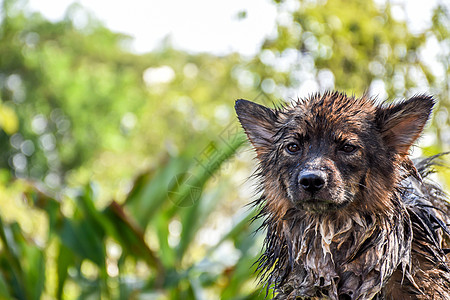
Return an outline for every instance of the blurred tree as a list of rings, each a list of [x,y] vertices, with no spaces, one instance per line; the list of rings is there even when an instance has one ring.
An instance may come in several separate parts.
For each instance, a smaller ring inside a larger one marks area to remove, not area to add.
[[[398,4],[393,4],[389,1],[353,1],[335,0],[333,1],[276,1],[279,10],[278,33],[276,37],[267,39],[255,60],[253,72],[261,77],[261,89],[270,87],[280,91],[283,99],[295,98],[299,95],[332,89],[337,89],[358,95],[365,93],[377,97],[381,100],[409,97],[417,93],[431,93],[439,100],[438,111],[439,120],[433,122],[438,134],[429,150],[433,153],[448,149],[450,144],[448,132],[448,109],[450,105],[449,93],[450,23],[449,6],[440,1],[434,10],[430,26],[420,33],[411,33],[406,22],[395,19],[391,13],[392,9],[405,9]]]
[[[119,44],[125,41],[125,37],[111,32],[91,19],[83,30],[77,29],[74,24],[76,14],[87,13],[75,4],[68,11],[64,21],[57,23],[50,23],[37,14],[30,14],[21,8],[22,2],[3,0],[0,50],[1,94],[6,106],[14,109],[19,119],[19,132],[3,131],[1,138],[2,167],[11,169],[17,177],[47,178],[47,183],[54,188],[62,183],[67,172],[89,162],[100,149],[118,137],[120,142],[120,123],[126,111],[136,111],[144,96],[145,90],[142,86],[140,73],[135,67],[138,62],[120,48]]]
[[[78,184],[91,178],[105,182],[121,174],[126,178],[154,163],[158,153],[168,152],[174,155],[195,136],[199,138],[204,131],[204,143],[218,131],[223,122],[231,122],[232,108],[219,103],[231,102],[239,93],[232,81],[231,70],[240,57],[233,55],[222,59],[206,55],[195,56],[180,52],[163,45],[159,51],[143,56],[131,54],[125,50],[128,37],[110,32],[95,20],[82,8],[76,4],[70,7],[63,22],[50,23],[35,13],[27,13],[21,6],[21,2],[6,0],[3,4],[0,43],[1,98],[4,102],[2,111],[6,117],[1,135],[1,167],[11,170],[15,176],[42,179],[52,188],[57,188],[66,182],[67,172],[71,173]],[[89,21],[81,27],[76,23],[81,14]],[[14,114],[17,115],[19,131],[14,130]],[[119,182],[113,182],[111,186],[117,186]],[[220,115],[216,121],[213,114]]]
[[[411,33],[408,24],[393,17],[391,2],[351,0],[317,1],[273,1],[278,10],[277,34],[268,38],[254,58],[244,58],[235,53],[220,57],[204,53],[194,54],[173,49],[168,39],[156,50],[142,56],[128,51],[129,37],[111,32],[79,5],[71,5],[62,21],[53,23],[27,10],[25,1],[3,0],[0,18],[0,217],[0,298],[35,299],[44,298],[73,299],[77,298],[136,299],[146,295],[158,299],[256,299],[265,297],[255,286],[252,265],[260,248],[261,237],[249,235],[258,224],[249,225],[252,210],[236,211],[249,199],[242,182],[248,174],[249,153],[241,152],[232,163],[226,163],[242,145],[233,109],[234,99],[245,98],[268,104],[274,99],[289,99],[328,89],[339,89],[355,95],[381,93],[380,97],[402,98],[418,92],[433,93],[440,101],[424,150],[434,153],[448,149],[450,142],[448,114],[449,98],[450,25],[448,7],[443,4],[436,6],[429,28],[420,33]],[[246,18],[246,11],[241,11],[238,18]]]

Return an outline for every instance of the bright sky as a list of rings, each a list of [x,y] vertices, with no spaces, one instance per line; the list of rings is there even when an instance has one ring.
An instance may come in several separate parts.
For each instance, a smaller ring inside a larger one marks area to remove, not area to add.
[[[164,37],[170,34],[174,46],[185,50],[197,52],[211,52],[215,54],[225,54],[235,51],[245,55],[251,55],[256,53],[265,37],[275,34],[275,25],[277,18],[277,9],[272,0],[232,0],[222,1],[200,0],[166,0],[162,1],[148,0],[144,1],[140,0],[114,1],[104,0],[29,0],[29,5],[32,10],[41,12],[47,18],[54,21],[62,19],[67,8],[72,3],[77,2],[90,11],[109,28],[117,32],[122,32],[134,37],[133,50],[141,53],[150,51],[155,48]],[[428,26],[433,7],[439,2],[444,3],[448,0],[390,0],[394,17],[400,20],[408,20],[410,28],[413,32],[419,32]],[[247,13],[246,18],[239,20],[237,16],[242,10]],[[299,3],[295,0],[287,0],[286,5],[294,5]],[[387,0],[374,0],[382,6]]]
[[[216,54],[224,54],[235,51],[248,55],[256,53],[264,38],[275,31],[276,7],[270,0],[229,0],[225,1],[195,0],[186,1],[180,0],[149,1],[135,0],[119,1],[97,0],[29,0],[29,5],[32,10],[41,12],[47,18],[54,21],[62,19],[67,8],[72,3],[77,2],[90,11],[109,28],[117,32],[125,33],[134,37],[133,49],[140,53],[149,51],[155,48],[164,37],[170,33],[173,45],[179,48],[196,52],[212,52]],[[244,10],[247,14],[246,18],[239,20],[237,15]]]

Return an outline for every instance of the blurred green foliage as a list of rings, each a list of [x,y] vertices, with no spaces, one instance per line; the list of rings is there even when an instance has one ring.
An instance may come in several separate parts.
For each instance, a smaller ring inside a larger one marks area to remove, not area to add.
[[[111,32],[77,4],[70,6],[63,21],[53,23],[26,9],[26,3],[18,0],[3,0],[0,15],[0,299],[262,299],[266,296],[258,287],[253,265],[260,251],[262,234],[252,234],[259,224],[249,222],[254,210],[244,206],[250,198],[248,177],[252,153],[240,150],[244,140],[234,116],[234,99],[245,98],[267,104],[311,92],[335,88],[356,95],[380,89],[390,98],[405,98],[419,91],[433,93],[440,102],[419,150],[426,155],[448,150],[450,143],[448,109],[450,105],[449,94],[450,23],[448,10],[441,4],[435,8],[429,28],[419,33],[412,33],[406,23],[393,17],[391,4],[360,0],[308,1],[273,1],[278,11],[277,34],[266,39],[257,55],[247,59],[235,53],[220,57],[209,54],[193,54],[173,49],[168,40],[152,53],[138,55],[128,51],[129,37]],[[80,27],[75,20],[82,13],[89,21]],[[244,10],[238,18],[247,18]]]

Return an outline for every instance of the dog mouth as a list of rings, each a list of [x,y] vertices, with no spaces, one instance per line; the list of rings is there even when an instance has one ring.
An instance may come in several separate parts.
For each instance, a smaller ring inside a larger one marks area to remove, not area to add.
[[[341,203],[337,203],[333,201],[321,199],[319,198],[310,198],[298,202],[297,205],[299,205],[302,210],[313,212],[321,212],[334,211],[345,207],[350,202],[346,201],[345,201]]]

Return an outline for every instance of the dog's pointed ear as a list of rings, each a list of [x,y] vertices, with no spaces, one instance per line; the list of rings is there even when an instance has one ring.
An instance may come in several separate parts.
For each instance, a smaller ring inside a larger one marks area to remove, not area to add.
[[[376,115],[376,121],[381,133],[383,139],[386,145],[395,149],[398,154],[406,155],[411,146],[420,135],[426,123],[430,116],[434,103],[433,97],[423,95],[413,97],[403,102],[385,107],[378,108]]]
[[[273,137],[275,133],[275,123],[277,119],[276,113],[271,109],[266,107],[246,100],[241,99],[236,101],[235,108],[238,118],[246,134],[258,153],[264,152],[264,149],[268,149],[273,143]]]

